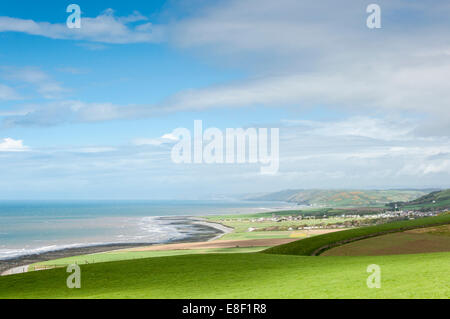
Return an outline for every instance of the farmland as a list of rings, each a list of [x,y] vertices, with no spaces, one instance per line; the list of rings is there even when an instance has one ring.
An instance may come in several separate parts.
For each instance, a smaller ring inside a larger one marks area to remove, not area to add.
[[[367,236],[380,236],[385,232],[397,233],[408,230],[419,231],[428,227],[436,227],[431,231],[441,235],[434,235],[444,237],[446,232],[437,227],[450,224],[450,214],[418,219],[343,231],[317,236],[270,248],[264,251],[243,253],[236,250],[232,253],[192,254],[146,258],[112,261],[81,265],[83,285],[81,289],[67,289],[66,284],[67,272],[60,268],[43,271],[32,272],[0,278],[0,298],[263,298],[447,298],[450,294],[450,279],[448,275],[448,266],[450,262],[450,252],[419,254],[405,254],[385,256],[361,256],[357,257],[335,256],[309,256],[322,247]],[[383,289],[369,289],[366,285],[367,274],[366,269],[369,264],[379,264],[383,274]]]

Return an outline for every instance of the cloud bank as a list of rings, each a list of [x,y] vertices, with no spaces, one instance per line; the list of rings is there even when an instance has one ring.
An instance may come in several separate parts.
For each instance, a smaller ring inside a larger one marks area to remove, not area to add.
[[[82,24],[80,29],[70,29],[63,23],[35,22],[37,21],[4,16],[0,16],[0,32],[18,32],[55,39],[74,40],[94,42],[118,44],[133,43],[152,43],[161,41],[163,34],[162,29],[147,22],[148,19],[136,11],[131,15],[124,17],[115,17],[113,9],[107,9],[101,14],[94,18],[86,17],[82,16]],[[139,21],[137,25],[130,25]]]

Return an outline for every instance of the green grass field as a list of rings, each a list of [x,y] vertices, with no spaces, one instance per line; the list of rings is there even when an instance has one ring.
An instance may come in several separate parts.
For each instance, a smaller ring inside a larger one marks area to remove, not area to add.
[[[266,238],[289,238],[292,232],[301,225],[305,225],[312,226],[320,224],[330,224],[338,222],[350,221],[354,219],[350,218],[343,218],[339,219],[335,218],[331,218],[327,219],[318,219],[295,221],[284,221],[278,222],[270,221],[254,222],[246,220],[239,220],[221,221],[221,224],[233,228],[233,232],[226,234],[219,239],[223,240],[245,239]],[[261,228],[279,227],[283,229],[278,231],[258,231],[249,232],[248,229],[252,227]],[[291,231],[287,230],[292,227]]]
[[[291,238],[291,235],[295,232],[291,231],[256,231],[252,232],[244,231],[233,231],[233,232],[226,234],[219,239],[220,240],[246,240],[253,239],[274,238]]]
[[[352,221],[356,220],[359,218],[347,217],[335,217],[311,219],[276,221],[269,220],[259,221],[256,219],[263,217],[271,217],[273,213],[279,216],[304,215],[312,216],[319,215],[326,213],[335,214],[339,213],[341,215],[347,212],[342,210],[322,209],[310,209],[312,210],[292,211],[282,211],[271,213],[264,213],[240,215],[205,216],[204,218],[209,221],[221,224],[228,227],[233,228],[233,232],[225,234],[219,240],[239,240],[265,238],[291,238],[293,233],[300,227],[306,226],[327,225]],[[256,228],[256,230],[251,232],[248,231],[249,228]],[[273,228],[277,230],[266,230]]]
[[[292,243],[271,248],[262,253],[206,254],[196,254],[136,259],[81,265],[82,289],[67,289],[66,284],[67,274],[64,268],[33,272],[0,278],[0,298],[450,298],[450,276],[448,272],[450,261],[450,252],[403,255],[356,257],[306,256],[322,245],[358,236],[387,231],[401,230],[450,223],[450,214],[440,216],[374,226],[317,236]],[[366,270],[371,263],[381,266],[382,285],[381,289],[369,289],[365,283],[369,275]]]
[[[450,208],[450,188],[445,190],[433,192],[411,201],[405,202],[390,203],[388,206],[393,207],[396,203],[400,209],[409,210],[425,210],[446,209]]]
[[[195,254],[205,254],[212,253],[216,254],[223,253],[244,253],[257,252],[265,249],[269,247],[242,247],[238,248],[227,248],[205,249],[193,249],[173,250],[151,251],[118,251],[106,252],[62,258],[43,262],[36,263],[30,266],[30,271],[41,268],[66,266],[70,264],[76,264],[80,265],[107,262],[127,260],[132,260],[146,258],[173,256]]]
[[[419,234],[404,232],[399,232],[357,241],[327,250],[321,255],[326,256],[374,256],[387,255],[410,254],[420,253],[441,252],[450,252],[450,236],[444,236],[427,233],[423,234]]]
[[[337,243],[355,238],[362,238],[388,232],[394,232],[417,228],[450,223],[450,214],[446,214],[438,216],[388,223],[374,226],[351,229],[343,231],[331,233],[313,237],[307,238],[303,240],[270,248],[264,252],[266,253],[277,254],[298,255],[309,256],[321,249],[327,247],[333,247]]]
[[[401,209],[408,210],[420,210],[426,208],[431,209],[435,209],[446,208],[450,207],[450,199],[446,199],[435,203],[414,204],[409,204],[401,207]]]
[[[450,253],[445,253],[368,257],[309,257],[255,253],[246,254],[217,254],[176,256],[82,265],[81,289],[67,289],[66,284],[67,274],[63,268],[4,277],[0,279],[0,298],[242,298],[450,298],[450,280],[448,272],[450,261]],[[381,266],[382,284],[381,289],[369,289],[366,285],[367,274],[366,269],[369,264],[377,264]]]

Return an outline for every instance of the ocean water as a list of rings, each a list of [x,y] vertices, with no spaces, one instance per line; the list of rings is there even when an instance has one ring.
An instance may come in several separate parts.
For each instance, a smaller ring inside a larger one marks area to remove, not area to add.
[[[196,229],[181,216],[194,216],[214,214],[229,214],[267,211],[288,208],[289,204],[272,202],[216,201],[0,201],[0,259],[6,259],[18,256],[67,248],[116,243],[163,243],[181,239],[195,235]]]

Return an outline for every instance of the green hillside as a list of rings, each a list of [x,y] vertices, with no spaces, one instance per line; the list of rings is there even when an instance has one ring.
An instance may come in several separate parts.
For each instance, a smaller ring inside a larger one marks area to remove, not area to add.
[[[0,277],[0,298],[156,298],[181,298],[185,299],[206,298],[382,298],[447,298],[450,294],[450,278],[448,274],[448,266],[450,262],[450,253],[437,253],[383,256],[339,257],[308,256],[319,247],[346,239],[387,231],[392,231],[450,223],[450,214],[363,228],[318,236],[270,249],[268,253],[204,254],[149,258],[81,265],[81,289],[68,289],[66,285],[67,273],[65,268],[31,272],[10,276]],[[382,289],[368,289],[366,282],[368,276],[367,265],[378,264],[382,270]]]
[[[450,294],[450,279],[448,275],[448,266],[450,262],[450,253],[441,253],[389,256],[351,257],[310,257],[253,253],[237,254],[190,255],[152,258],[84,265],[81,266],[81,289],[68,289],[66,285],[67,273],[65,268],[33,272],[0,278],[0,298],[152,298],[156,299],[173,298],[193,299],[200,298],[236,298],[240,299],[255,298],[447,298]],[[366,282],[368,275],[366,269],[369,264],[381,265],[382,273],[382,289],[368,289]]]
[[[276,201],[282,201],[293,202],[304,205],[335,207],[351,207],[374,206],[382,206],[388,203],[395,202],[404,202],[416,199],[430,192],[426,190],[285,190],[280,192],[251,196],[247,196],[246,199],[253,200]]]
[[[450,208],[450,188],[445,190],[432,192],[428,194],[413,200],[409,201],[402,201],[390,203],[386,206],[393,208],[396,204],[399,209],[409,209],[432,210],[437,210],[435,209],[441,210]]]
[[[358,228],[337,232],[322,235],[304,239],[286,244],[273,247],[266,250],[265,253],[274,254],[299,255],[307,256],[316,255],[327,249],[349,242],[361,239],[389,233],[430,226],[448,224],[450,223],[450,214],[445,214],[439,216],[422,218],[418,219],[394,222],[374,226]]]

